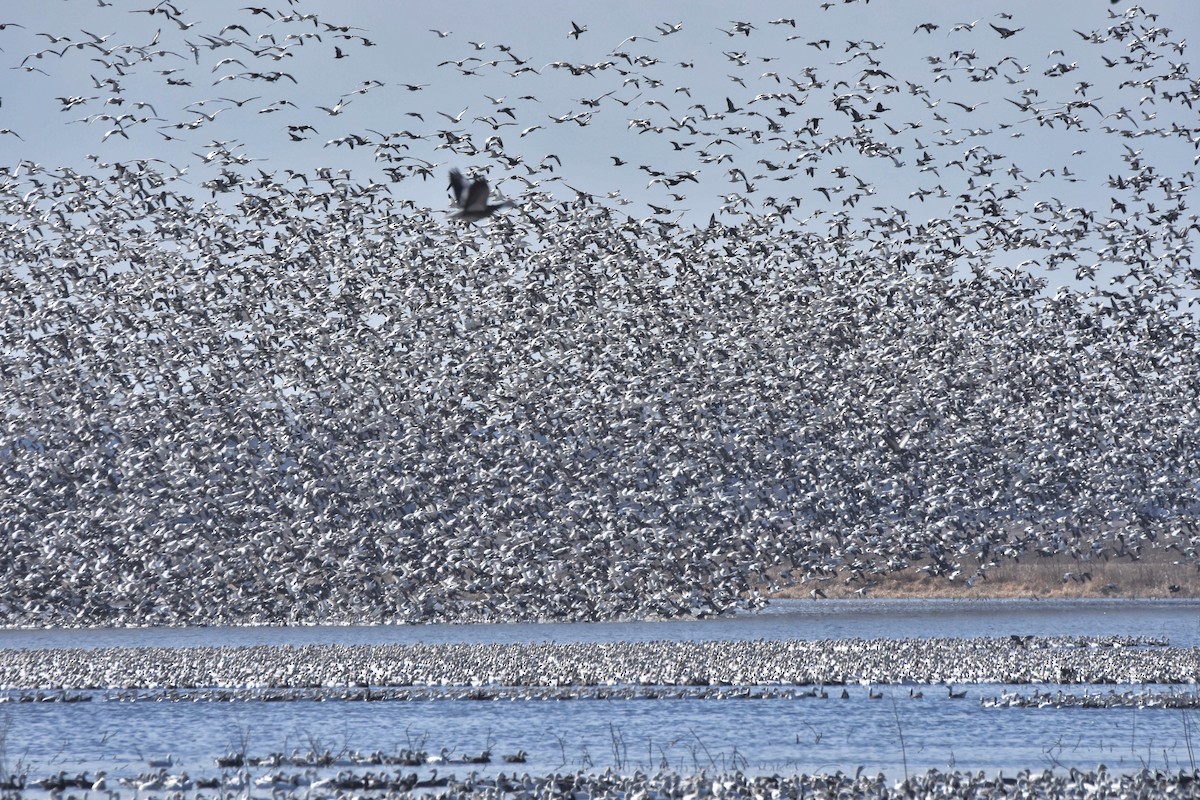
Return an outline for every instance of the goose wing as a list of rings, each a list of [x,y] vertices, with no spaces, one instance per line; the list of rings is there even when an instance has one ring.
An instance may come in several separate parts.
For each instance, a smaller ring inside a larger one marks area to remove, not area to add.
[[[465,207],[464,196],[467,187],[467,183],[461,172],[456,168],[450,170],[449,175],[449,187],[453,192],[456,204],[460,207]]]
[[[487,207],[487,203],[490,192],[490,188],[486,179],[479,178],[473,181],[467,191],[465,200],[460,202],[460,206],[466,211],[484,211]]]

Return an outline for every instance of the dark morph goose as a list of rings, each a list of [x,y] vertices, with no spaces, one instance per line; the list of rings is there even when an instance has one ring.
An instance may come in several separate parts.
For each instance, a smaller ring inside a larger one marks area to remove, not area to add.
[[[486,178],[475,178],[468,182],[457,168],[449,170],[449,187],[454,193],[455,202],[459,209],[453,218],[475,221],[491,215],[498,210],[513,205],[513,201],[507,200],[494,204],[489,203],[490,188]]]

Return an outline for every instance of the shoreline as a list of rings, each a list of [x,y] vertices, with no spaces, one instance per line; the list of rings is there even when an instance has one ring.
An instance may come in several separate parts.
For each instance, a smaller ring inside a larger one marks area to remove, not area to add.
[[[931,576],[915,567],[889,574],[872,576],[857,580],[840,575],[799,582],[767,595],[768,599],[1084,599],[1200,599],[1200,564],[1186,562],[1164,551],[1151,551],[1141,558],[1085,561],[1061,554],[1047,557],[1028,554],[1019,561],[1006,560],[988,569],[984,575],[974,576],[974,565],[964,564],[961,575],[952,580],[944,576]]]
[[[1200,776],[1194,764],[1177,770],[1111,769],[1103,764],[1089,770],[1026,767],[1006,776],[1005,770],[936,769],[895,770],[891,774],[859,768],[852,773],[842,771],[747,772],[737,767],[687,770],[660,767],[654,771],[582,769],[531,775],[514,764],[512,771],[471,768],[465,775],[439,773],[422,766],[405,773],[343,769],[331,775],[332,767],[311,767],[308,775],[273,773],[250,782],[250,773],[242,768],[235,774],[191,780],[185,771],[176,777],[164,769],[127,782],[134,787],[171,780],[179,797],[246,796],[255,788],[277,794],[299,792],[311,798],[342,798],[349,793],[362,798],[420,797],[582,797],[619,799],[636,796],[678,800],[700,797],[725,798],[766,797],[852,798],[990,796],[1078,797],[1082,787],[1087,796],[1138,797],[1160,798],[1190,796]],[[6,796],[21,797],[26,790],[35,796],[60,797],[64,788],[86,789],[100,784],[106,773],[94,779],[85,772],[72,777],[64,773],[27,784],[25,776],[12,775],[3,789]],[[104,786],[96,791],[120,796]],[[235,759],[239,754],[226,754],[217,758]]]

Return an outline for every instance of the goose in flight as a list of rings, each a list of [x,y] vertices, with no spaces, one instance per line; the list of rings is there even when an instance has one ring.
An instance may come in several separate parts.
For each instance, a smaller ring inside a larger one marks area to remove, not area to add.
[[[474,178],[469,182],[457,168],[449,170],[449,188],[453,191],[455,202],[459,210],[453,217],[472,222],[490,216],[496,211],[515,204],[509,199],[495,204],[489,203],[490,188],[486,178]]]

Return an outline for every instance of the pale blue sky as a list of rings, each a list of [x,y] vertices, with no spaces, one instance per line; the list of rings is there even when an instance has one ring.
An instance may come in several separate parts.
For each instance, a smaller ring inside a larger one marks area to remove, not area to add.
[[[1157,61],[1141,72],[1119,61],[1130,43],[1091,44],[1079,36],[1120,24],[1131,3],[1101,0],[962,2],[811,2],[728,3],[423,3],[260,0],[273,16],[252,13],[246,0],[176,1],[182,20],[142,13],[154,0],[44,0],[6,6],[0,16],[0,63],[5,64],[0,125],[21,135],[0,135],[0,164],[86,165],[89,153],[103,160],[155,157],[187,170],[194,184],[212,175],[201,159],[222,141],[264,170],[348,169],[362,180],[387,178],[371,147],[327,146],[330,140],[356,133],[376,144],[380,133],[407,131],[424,138],[396,138],[391,152],[431,162],[434,178],[411,177],[392,185],[393,196],[438,209],[447,206],[446,169],[486,170],[510,197],[529,191],[517,174],[564,199],[574,196],[562,183],[596,194],[619,193],[633,216],[650,214],[649,203],[707,217],[730,191],[748,194],[731,169],[740,169],[755,189],[750,198],[799,196],[801,217],[816,209],[837,210],[863,184],[873,191],[853,209],[868,216],[872,205],[906,207],[916,216],[946,213],[951,206],[909,196],[941,185],[949,197],[972,188],[967,168],[945,165],[992,152],[994,175],[972,183],[1035,186],[1029,196],[1110,211],[1106,176],[1122,171],[1122,144],[1130,144],[1168,175],[1187,172],[1197,151],[1185,136],[1127,138],[1099,133],[1100,125],[1195,128],[1198,112],[1121,81],[1144,78],[1188,61],[1191,53],[1162,46],[1167,40],[1200,42],[1200,16],[1191,0],[1148,0],[1140,5],[1158,20],[1136,16],[1135,25],[1171,29],[1147,42]],[[774,170],[804,155],[784,143],[854,134],[854,121],[833,104],[838,94],[861,113],[887,108],[863,125],[895,151],[865,158],[848,146],[813,157],[794,170]],[[494,134],[504,142],[494,150],[544,168],[534,174],[491,157],[438,150],[441,130],[470,135],[478,147]],[[1042,126],[1015,104],[1025,98],[1046,109],[1087,98],[1097,105],[1074,110],[1089,131]],[[189,47],[233,24],[223,36],[259,47],[290,44],[287,35],[320,33],[275,58],[234,45],[200,50],[198,65]],[[697,170],[699,183],[653,184],[641,164],[672,174]],[[128,68],[117,63],[125,44],[167,51]],[[698,134],[683,130],[639,133],[637,120],[656,128],[688,116]],[[325,24],[353,26],[376,46],[341,38]],[[292,75],[273,82],[222,76],[277,70]],[[971,81],[965,65],[997,65],[990,81]],[[94,117],[122,113],[162,118],[141,123]],[[107,56],[91,46],[46,53],[93,39],[116,51]],[[795,133],[812,117],[821,117],[820,137]],[[464,62],[471,76],[444,62],[473,57],[500,63]],[[579,74],[552,64],[609,65]],[[589,125],[553,119],[588,113]],[[291,141],[287,125],[315,127],[295,133],[305,141]],[[809,83],[815,77],[821,86],[800,92],[789,82]],[[753,100],[771,92],[790,92],[791,98]],[[753,25],[748,37],[734,28],[735,19]],[[279,21],[289,11],[319,18]],[[917,164],[926,151],[936,173]],[[940,26],[931,32],[913,28],[927,21]],[[992,24],[1018,32],[1004,39]],[[1101,119],[1124,108],[1131,117]],[[587,30],[570,37],[573,21]],[[520,65],[539,71],[511,75]],[[278,100],[280,111],[260,113]],[[195,131],[173,126],[199,122]]]

